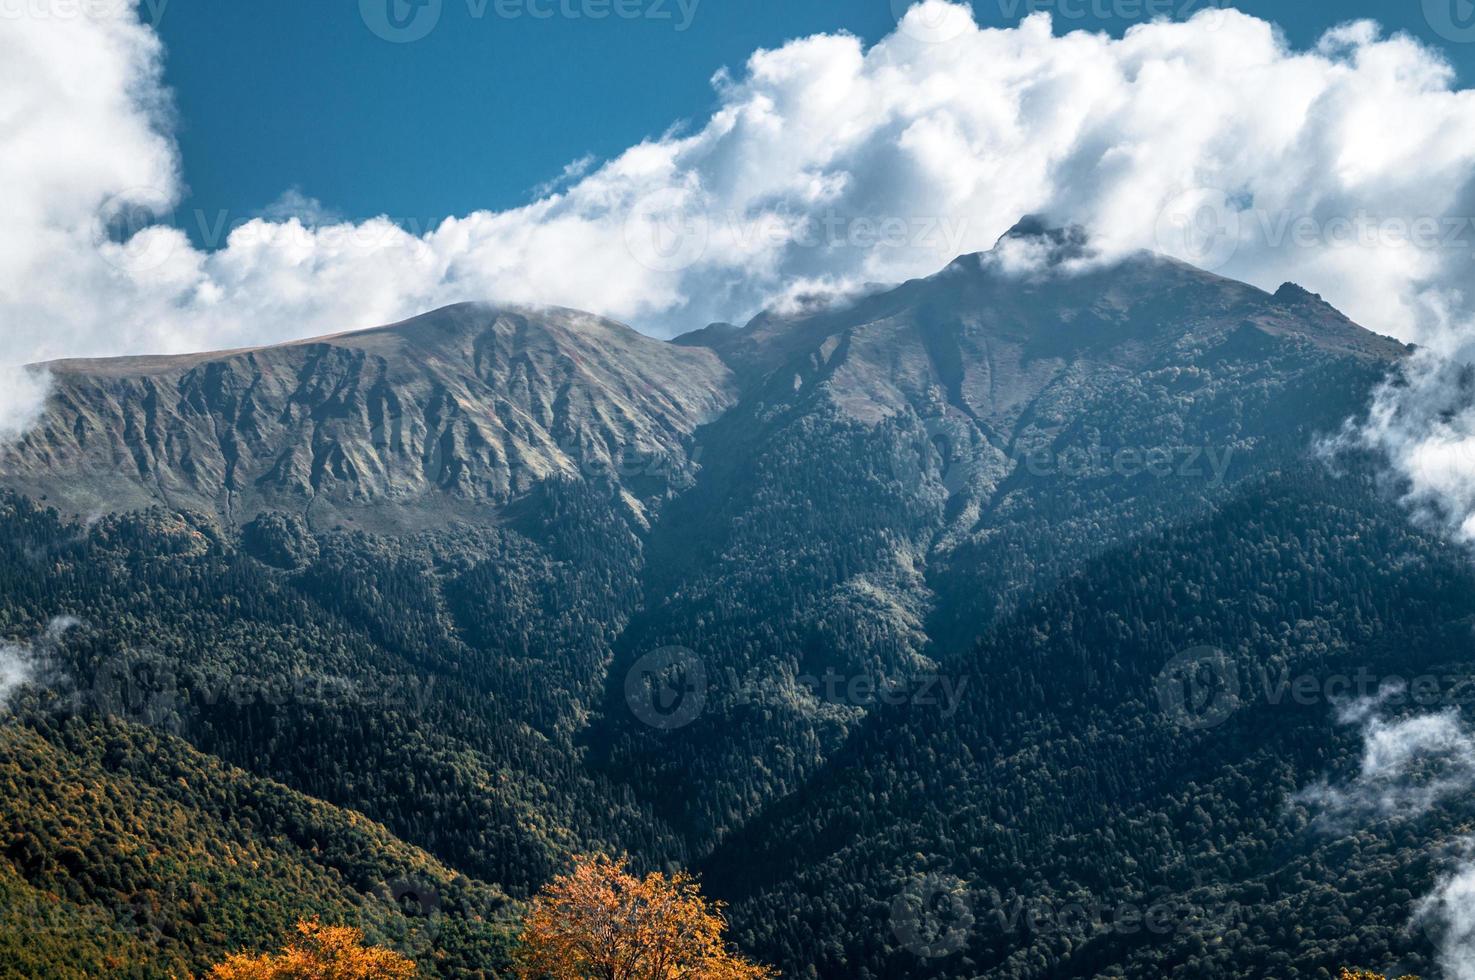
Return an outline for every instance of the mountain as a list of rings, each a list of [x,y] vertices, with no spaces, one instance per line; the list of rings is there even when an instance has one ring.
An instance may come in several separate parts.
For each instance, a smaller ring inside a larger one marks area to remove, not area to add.
[[[745,395],[697,438],[705,464],[694,486],[649,535],[645,605],[617,645],[616,678],[650,651],[678,644],[703,657],[710,686],[702,716],[674,742],[618,709],[619,688],[605,710],[619,731],[598,734],[616,769],[641,771],[669,818],[699,839],[720,837],[806,781],[867,712],[822,698],[798,678],[828,675],[903,683],[963,649],[1030,591],[1047,586],[1101,551],[1229,501],[1238,485],[1305,455],[1318,433],[1331,433],[1366,404],[1366,392],[1405,351],[1400,343],[1368,333],[1327,308],[1295,302],[1149,254],[1078,274],[1012,275],[991,255],[962,257],[938,274],[834,311],[790,319],[766,316],[709,342],[747,383]]]
[[[243,524],[265,509],[299,512],[322,527],[343,521],[411,527],[439,522],[449,512],[475,516],[485,503],[506,502],[552,476],[596,469],[620,474],[627,465],[620,452],[667,462],[674,478],[687,469],[686,442],[696,427],[719,413],[732,399],[728,374],[714,355],[653,341],[620,324],[572,310],[499,308],[468,304],[440,310],[399,324],[272,347],[186,356],[61,361],[45,365],[56,382],[50,409],[42,425],[6,453],[0,464],[12,486],[38,491],[76,512],[114,512],[155,504],[199,510]],[[642,470],[625,486],[632,509],[663,489]]]
[[[84,622],[35,654],[44,667],[5,725],[46,738],[62,708],[79,725],[168,735],[183,753],[381,826],[388,838],[516,905],[579,849],[629,853],[647,867],[694,866],[731,909],[744,949],[801,976],[1227,976],[1240,961],[1289,977],[1394,955],[1427,969],[1431,942],[1399,932],[1457,817],[1320,835],[1305,820],[1269,818],[1298,788],[1355,767],[1358,742],[1325,704],[1243,711],[1221,730],[1181,734],[1151,706],[1154,678],[1184,648],[1222,646],[1244,666],[1326,673],[1434,666],[1469,625],[1464,558],[1409,524],[1369,460],[1349,459],[1334,473],[1313,456],[1318,437],[1337,431],[1409,349],[1361,328],[1292,283],[1272,294],[1146,252],[1105,262],[1082,233],[1025,220],[988,253],[961,257],[935,275],[827,306],[708,327],[667,344],[574,310],[460,306],[378,329],[250,351],[50,364],[56,387],[43,422],[0,458],[0,635],[21,643],[62,614]],[[941,951],[896,929],[894,905],[929,874],[967,883],[970,907],[1011,900],[1236,903],[1246,923],[1215,940],[975,930]],[[53,887],[0,842],[0,860],[26,888]],[[434,950],[440,973],[466,976],[466,943]],[[23,784],[2,802],[18,827],[36,792]],[[73,900],[104,904],[114,892],[82,882]],[[127,776],[94,766],[85,779],[105,787]]]

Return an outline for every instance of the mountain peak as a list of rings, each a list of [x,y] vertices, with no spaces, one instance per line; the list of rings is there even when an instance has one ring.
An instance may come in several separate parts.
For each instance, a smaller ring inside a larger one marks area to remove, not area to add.
[[[1325,306],[1329,306],[1320,294],[1312,292],[1293,282],[1285,282],[1278,288],[1273,297],[1278,304],[1285,306],[1292,306],[1312,303]]]
[[[1084,227],[1077,224],[1054,225],[1043,215],[1031,214],[1023,217],[996,241],[994,251],[1008,250],[1012,246],[1023,245],[1029,248],[1043,250],[1048,264],[1055,265],[1068,260],[1082,258],[1090,255],[1089,236]]]

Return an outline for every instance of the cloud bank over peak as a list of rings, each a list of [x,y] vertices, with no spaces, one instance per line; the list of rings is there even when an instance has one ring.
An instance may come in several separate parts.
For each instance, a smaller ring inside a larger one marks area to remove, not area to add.
[[[24,120],[0,129],[0,167],[23,210],[0,230],[1,364],[46,358],[244,346],[383,323],[462,299],[558,304],[590,309],[663,337],[805,297],[933,273],[961,253],[986,250],[1025,213],[1086,227],[1102,257],[1148,247],[1268,288],[1295,279],[1373,328],[1417,341],[1464,319],[1475,224],[1463,251],[1448,245],[1475,175],[1475,94],[1453,90],[1453,73],[1435,52],[1364,22],[1333,29],[1313,51],[1292,51],[1272,24],[1231,10],[1207,10],[1182,23],[1143,23],[1119,39],[1079,31],[1058,35],[1047,14],[1032,15],[1012,29],[980,29],[966,7],[930,0],[909,10],[898,29],[872,47],[847,34],[820,34],[754,53],[743,68],[714,76],[718,104],[710,118],[644,141],[607,161],[575,160],[525,208],[471,213],[428,229],[389,217],[346,223],[295,188],[261,214],[230,223],[213,250],[196,249],[182,230],[195,216],[174,213],[182,186],[158,39],[130,9],[70,18],[18,18],[1,37],[0,118]]]

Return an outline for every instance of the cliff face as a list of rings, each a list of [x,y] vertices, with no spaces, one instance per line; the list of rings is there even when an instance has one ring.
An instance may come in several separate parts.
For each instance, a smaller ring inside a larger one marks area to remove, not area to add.
[[[122,511],[153,503],[204,510],[241,523],[265,508],[305,512],[315,521],[353,509],[415,524],[449,509],[470,515],[511,499],[549,477],[606,474],[616,480],[637,515],[647,501],[687,478],[691,433],[732,401],[730,374],[713,352],[664,344],[613,322],[575,311],[461,305],[386,327],[266,348],[187,356],[55,362],[52,407],[40,427],[0,457],[6,482],[78,513]]]

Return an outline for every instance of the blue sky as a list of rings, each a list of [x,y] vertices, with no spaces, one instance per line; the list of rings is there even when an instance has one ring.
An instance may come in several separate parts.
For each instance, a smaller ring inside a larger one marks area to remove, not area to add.
[[[187,196],[181,214],[227,212],[233,219],[258,213],[292,187],[344,218],[359,219],[383,213],[409,225],[429,225],[446,216],[521,205],[567,164],[588,154],[605,159],[681,120],[701,121],[716,103],[709,78],[724,65],[738,71],[752,51],[816,32],[845,30],[873,42],[896,27],[890,0],[632,0],[626,11],[640,16],[567,17],[558,10],[590,11],[589,0],[487,0],[443,0],[435,27],[421,40],[391,44],[366,27],[359,0],[253,0],[249,3],[146,0],[139,7],[167,45],[166,81],[174,93]],[[1451,43],[1434,31],[1424,10],[1470,0],[1344,0],[1332,2],[1244,0],[1236,7],[1280,24],[1297,46],[1307,46],[1333,24],[1364,16],[1442,47],[1467,86],[1475,73],[1475,43]],[[1057,11],[1056,32],[1078,28],[1121,32],[1131,21],[1096,17],[1097,9],[1136,10],[1154,0],[1061,0],[1034,6]],[[972,4],[980,25],[1011,25],[1019,21],[1026,0],[991,0]],[[194,218],[181,222],[199,242],[202,236]],[[535,18],[533,10],[554,9],[552,17]],[[1197,0],[1171,0],[1176,11]]]

